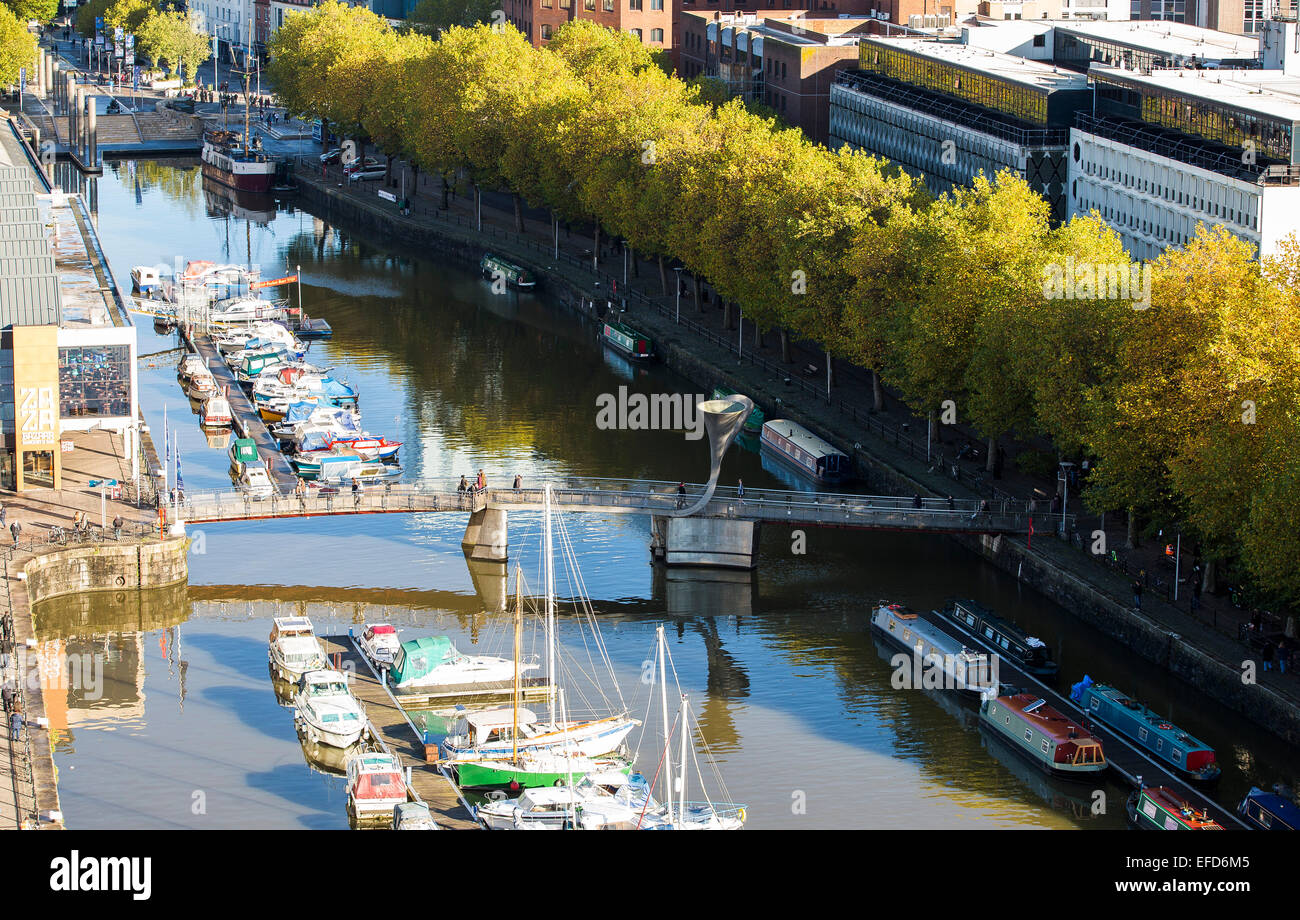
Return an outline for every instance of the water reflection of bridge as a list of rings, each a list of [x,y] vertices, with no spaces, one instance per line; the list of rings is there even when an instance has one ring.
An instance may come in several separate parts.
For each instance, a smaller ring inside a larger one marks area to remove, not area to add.
[[[668,564],[746,568],[756,565],[759,527],[763,522],[801,527],[822,527],[950,534],[1023,534],[1031,529],[1032,508],[1026,503],[1007,501],[990,504],[977,500],[902,498],[894,496],[802,492],[798,491],[717,489],[706,504],[685,514],[676,482],[576,478],[552,484],[552,506],[555,511],[615,514],[641,514],[652,516],[651,550]],[[396,513],[467,513],[469,517],[463,544],[472,560],[504,563],[508,554],[508,511],[541,511],[545,506],[545,489],[489,489],[475,495],[460,492],[454,479],[372,486],[356,491],[313,492],[307,495],[275,495],[259,500],[240,492],[213,492],[187,495],[178,515],[188,524],[336,515]],[[694,501],[704,488],[698,485],[688,490],[686,500]]]

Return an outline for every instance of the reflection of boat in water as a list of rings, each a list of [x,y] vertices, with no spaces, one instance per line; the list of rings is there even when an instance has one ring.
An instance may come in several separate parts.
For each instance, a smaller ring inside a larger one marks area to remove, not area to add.
[[[272,684],[272,688],[278,705],[285,708],[292,708],[297,687],[294,683],[284,680],[279,674],[274,664],[268,661],[268,671]]]
[[[635,381],[639,377],[647,376],[648,372],[644,364],[635,364],[621,353],[610,348],[602,349],[605,364],[621,378],[631,382]]]
[[[297,734],[306,763],[313,771],[332,776],[342,777],[346,775],[346,763],[349,751],[345,749],[318,743],[311,738],[306,732],[299,728]]]
[[[203,179],[203,189],[208,216],[227,216],[261,225],[265,225],[275,219],[277,209],[274,197],[267,192],[244,191],[228,187],[205,175]]]
[[[1094,819],[1100,816],[1093,812],[1091,801],[1073,791],[1066,784],[1035,768],[1025,759],[1019,756],[1002,736],[981,725],[979,731],[981,741],[989,755],[1012,774],[1016,779],[1055,811],[1071,813],[1076,819]],[[1072,789],[1079,789],[1076,783]]]

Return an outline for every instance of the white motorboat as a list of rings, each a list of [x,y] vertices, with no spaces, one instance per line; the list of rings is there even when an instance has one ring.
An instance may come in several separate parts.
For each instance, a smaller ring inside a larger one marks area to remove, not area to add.
[[[139,292],[147,294],[152,292],[160,287],[162,279],[157,267],[153,266],[140,265],[132,268],[130,274],[134,289]]]
[[[435,830],[439,829],[432,816],[428,805],[422,802],[408,802],[394,807],[393,814],[393,830]]]
[[[204,402],[201,414],[201,423],[203,427],[210,428],[229,427],[234,419],[230,403],[224,394],[218,394],[210,397]]]
[[[346,674],[339,671],[322,669],[304,672],[299,679],[295,697],[296,715],[308,737],[317,742],[335,747],[346,748],[359,741],[365,729],[366,719],[360,705],[348,690]]]
[[[244,463],[239,478],[239,487],[241,491],[255,499],[261,499],[268,498],[275,494],[275,489],[264,461],[259,460]]]
[[[305,617],[276,617],[273,622],[270,638],[268,655],[274,670],[287,682],[296,682],[305,672],[326,667],[326,659],[319,641],[315,636],[311,621]]]
[[[255,296],[241,295],[217,300],[210,307],[207,317],[209,322],[214,325],[244,325],[285,319],[285,311],[278,305]]]
[[[202,401],[218,393],[219,389],[217,382],[213,374],[205,367],[202,371],[193,375],[186,386],[186,393],[192,398]]]
[[[178,366],[178,372],[179,376],[187,381],[195,375],[209,372],[202,356],[195,353],[187,353],[182,358]]]
[[[358,642],[360,649],[378,669],[391,668],[396,654],[401,649],[401,643],[397,636],[397,629],[389,624],[371,624],[366,627]]]
[[[360,820],[380,818],[386,821],[391,820],[395,807],[408,801],[408,793],[403,768],[399,759],[396,755],[377,750],[365,750],[349,754],[346,763],[348,798],[348,808],[351,814]]]
[[[490,830],[550,830],[569,829],[612,830],[662,829],[662,819],[653,813],[660,807],[650,795],[648,781],[639,773],[628,774],[619,770],[594,771],[581,775],[575,767],[573,773],[582,777],[571,786],[565,785],[528,788],[516,799],[489,796],[489,801],[474,807],[474,817]]]

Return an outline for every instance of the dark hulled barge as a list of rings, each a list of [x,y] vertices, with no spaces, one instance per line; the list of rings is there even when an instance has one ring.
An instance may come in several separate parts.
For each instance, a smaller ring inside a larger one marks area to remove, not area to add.
[[[1026,672],[1049,682],[1056,678],[1059,668],[1046,644],[1014,624],[996,615],[974,601],[963,599],[950,602],[941,612],[943,616],[974,636],[986,647],[1007,659]]]

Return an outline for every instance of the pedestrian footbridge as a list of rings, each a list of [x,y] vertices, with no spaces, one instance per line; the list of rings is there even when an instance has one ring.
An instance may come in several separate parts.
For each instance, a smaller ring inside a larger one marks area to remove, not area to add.
[[[1029,533],[1032,526],[1048,531],[1061,522],[1039,513],[1036,526],[1027,503],[1009,501],[988,503],[977,500],[912,499],[893,496],[775,490],[740,490],[694,484],[682,496],[674,482],[588,478],[559,480],[522,489],[491,489],[468,493],[458,491],[459,479],[369,485],[353,493],[347,485],[338,490],[312,489],[306,494],[274,495],[260,499],[235,491],[187,494],[172,516],[188,525],[281,518],[400,513],[457,513],[469,516],[463,544],[472,559],[502,563],[508,555],[508,512],[544,510],[549,484],[553,511],[565,513],[637,514],[652,517],[651,551],[669,564],[710,565],[750,568],[755,564],[759,530],[762,523],[885,531],[991,535]]]

